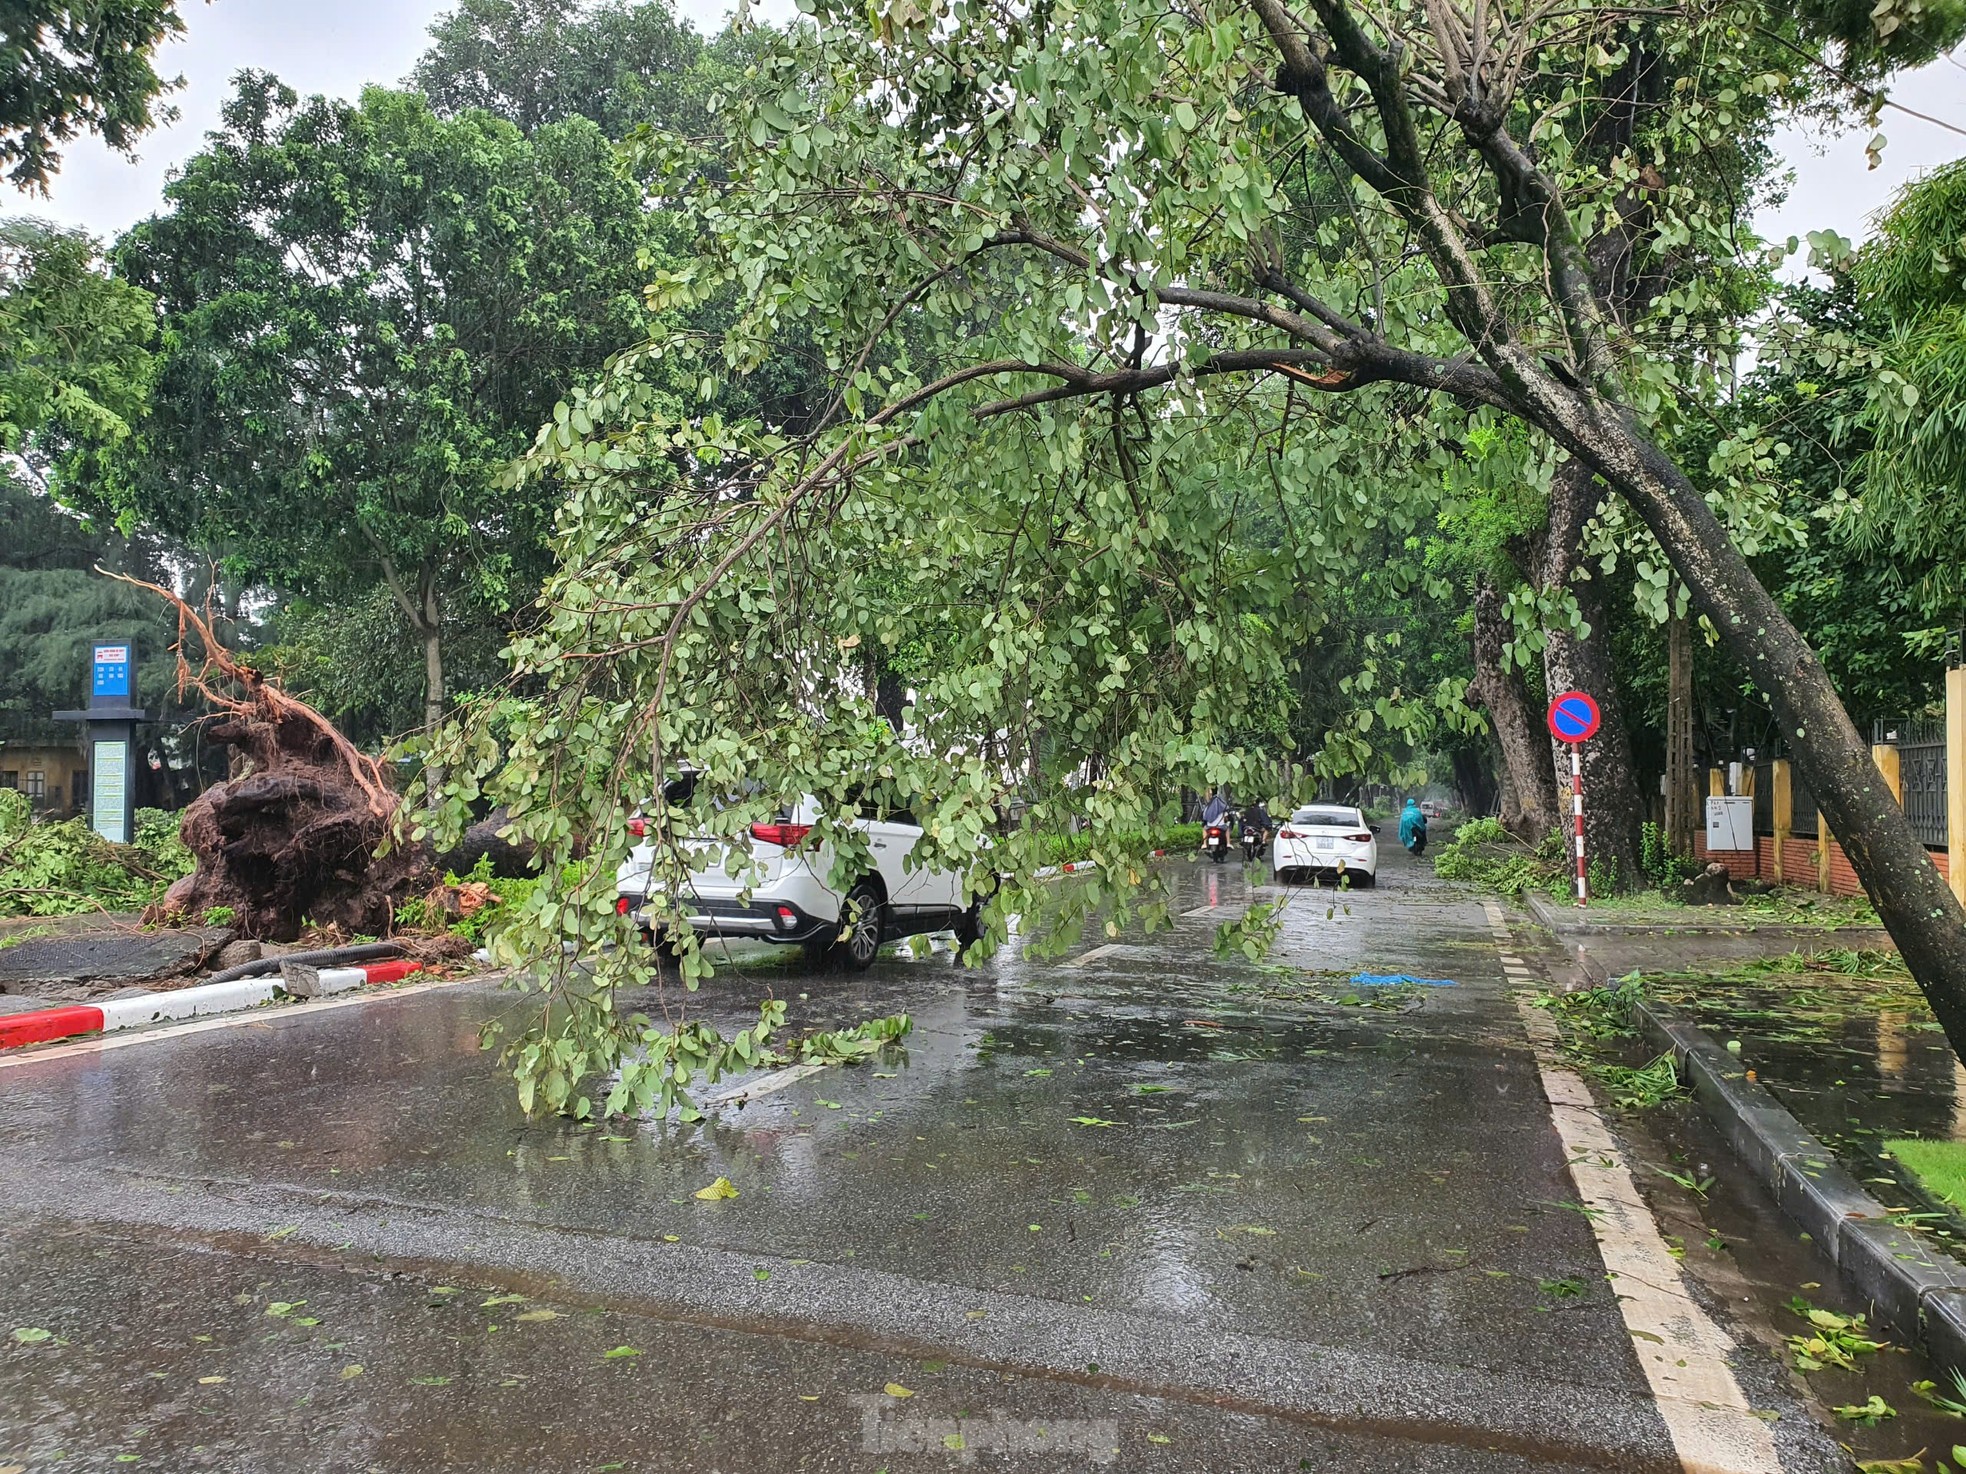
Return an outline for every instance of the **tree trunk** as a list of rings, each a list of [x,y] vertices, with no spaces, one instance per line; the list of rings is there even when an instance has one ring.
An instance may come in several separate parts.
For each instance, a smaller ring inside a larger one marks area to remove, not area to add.
[[[1579,689],[1595,698],[1601,713],[1600,733],[1582,745],[1586,856],[1593,870],[1607,878],[1616,893],[1633,888],[1642,873],[1639,858],[1643,812],[1630,740],[1612,669],[1602,586],[1580,572],[1582,536],[1602,497],[1589,468],[1573,459],[1558,467],[1551,483],[1549,524],[1540,549],[1538,583],[1543,593],[1553,598],[1568,590],[1589,633],[1582,636],[1569,627],[1545,626],[1544,669],[1550,694]],[[1568,800],[1571,778],[1569,744],[1551,739],[1547,745],[1558,791]]]
[[[1552,782],[1547,757],[1547,741],[1520,678],[1506,668],[1503,655],[1508,631],[1497,591],[1485,578],[1477,589],[1474,612],[1474,680],[1470,691],[1489,714],[1501,752],[1505,776],[1503,824],[1531,845],[1542,841],[1558,823],[1557,791]]]
[[[424,724],[426,732],[434,732],[441,723],[444,713],[446,697],[442,656],[442,637],[440,628],[426,627],[419,631],[423,644],[426,675],[426,688],[424,706]]]
[[[422,606],[417,624],[417,632],[423,644],[426,681],[424,708],[424,726],[426,734],[433,734],[442,723],[447,697],[442,655],[442,615],[434,585],[426,579],[422,591]]]
[[[1449,752],[1449,759],[1454,789],[1461,804],[1472,817],[1484,817],[1495,807],[1496,792],[1489,751],[1485,743],[1482,747],[1456,747]]]
[[[1690,615],[1674,614],[1668,624],[1668,681],[1665,816],[1666,843],[1673,855],[1692,856],[1697,820],[1698,793],[1694,765],[1693,736],[1693,657]]]
[[[1802,776],[1957,1054],[1966,1059],[1966,914],[1913,832],[1830,682],[1820,660],[1757,579],[1696,486],[1620,409],[1592,404],[1580,395],[1566,406],[1549,405],[1544,426],[1628,499],[1653,533],[1726,647],[1769,701]]]

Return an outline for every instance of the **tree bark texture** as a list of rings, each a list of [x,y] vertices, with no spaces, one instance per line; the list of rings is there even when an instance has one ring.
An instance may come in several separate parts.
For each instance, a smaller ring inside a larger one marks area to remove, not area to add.
[[[1617,892],[1631,888],[1640,877],[1640,838],[1643,813],[1630,739],[1610,659],[1609,638],[1601,584],[1580,573],[1583,530],[1603,497],[1589,469],[1573,459],[1558,466],[1552,480],[1548,528],[1541,542],[1537,582],[1544,595],[1555,597],[1568,590],[1589,632],[1581,637],[1568,626],[1545,627],[1544,668],[1548,691],[1582,690],[1594,698],[1602,714],[1599,734],[1582,744],[1586,860]],[[1567,812],[1571,778],[1569,744],[1550,739],[1548,745],[1556,784]]]
[[[1694,763],[1693,730],[1693,660],[1691,616],[1674,614],[1668,622],[1668,696],[1666,750],[1665,828],[1667,844],[1674,855],[1692,856],[1695,833],[1699,826],[1698,809],[1699,800]]]
[[[1508,781],[1503,785],[1504,803],[1502,818],[1505,827],[1531,845],[1541,842],[1560,821],[1556,787],[1552,781],[1545,730],[1518,675],[1505,666],[1507,623],[1496,588],[1484,578],[1477,589],[1474,611],[1474,679],[1470,692],[1490,716]]]

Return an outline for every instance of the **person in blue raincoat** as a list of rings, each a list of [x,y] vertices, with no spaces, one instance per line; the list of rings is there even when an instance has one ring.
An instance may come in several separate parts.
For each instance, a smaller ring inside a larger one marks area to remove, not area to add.
[[[1399,834],[1402,844],[1416,857],[1424,854],[1428,836],[1426,815],[1421,811],[1417,799],[1409,797],[1400,818]]]

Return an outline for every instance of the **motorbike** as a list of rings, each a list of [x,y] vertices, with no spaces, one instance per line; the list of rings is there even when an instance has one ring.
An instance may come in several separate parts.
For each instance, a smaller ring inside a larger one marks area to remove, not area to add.
[[[1225,863],[1227,850],[1227,827],[1223,824],[1213,824],[1205,827],[1204,846],[1212,862],[1218,864]]]
[[[1261,830],[1251,822],[1245,821],[1241,829],[1241,842],[1245,863],[1254,862],[1264,843],[1264,836]]]

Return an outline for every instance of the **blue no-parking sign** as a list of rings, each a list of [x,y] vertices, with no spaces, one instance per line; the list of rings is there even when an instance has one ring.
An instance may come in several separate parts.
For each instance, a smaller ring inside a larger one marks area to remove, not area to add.
[[[1573,690],[1559,694],[1551,703],[1548,713],[1548,726],[1553,735],[1562,741],[1574,743],[1589,739],[1598,732],[1601,718],[1597,703],[1586,693]]]

